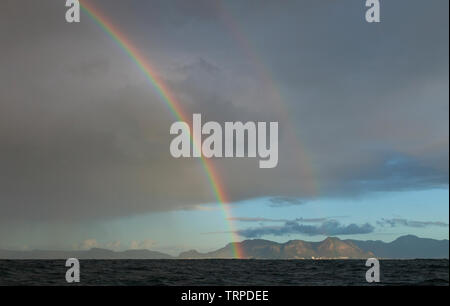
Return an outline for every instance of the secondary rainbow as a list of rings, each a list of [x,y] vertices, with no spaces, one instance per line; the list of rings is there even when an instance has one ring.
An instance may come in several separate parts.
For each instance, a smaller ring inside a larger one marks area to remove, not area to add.
[[[249,35],[246,35],[244,29],[233,15],[226,2],[222,1],[215,1],[218,14],[234,40],[236,41],[238,46],[243,50],[245,55],[255,69],[264,85],[271,91],[271,98],[276,104],[285,107],[280,107],[280,109],[288,119],[287,122],[296,123],[298,124],[298,120],[292,115],[294,111],[290,109],[289,103],[283,98],[282,93],[277,84],[270,70],[264,62],[259,51],[252,43]],[[301,143],[301,137],[298,129],[294,128],[287,132],[292,132],[294,137],[290,138],[290,146],[298,148],[298,153],[296,156],[299,162],[295,164],[298,170],[302,172],[304,176],[311,179],[302,182],[303,188],[308,192],[310,196],[317,196],[320,190],[320,186],[317,177],[317,170],[313,168],[313,155],[308,153],[305,146]]]
[[[174,117],[179,121],[190,122],[187,118],[183,111],[180,103],[171,93],[169,89],[162,80],[158,78],[150,63],[128,39],[103,15],[92,4],[83,0],[79,2],[82,10],[115,42],[142,71],[150,83],[155,89]],[[237,235],[231,220],[232,219],[231,210],[229,204],[229,200],[226,195],[225,189],[211,161],[201,156],[201,163],[214,195],[221,206],[225,215],[225,219],[228,223],[232,237],[233,256],[236,258],[243,258],[245,257],[238,241]],[[190,134],[193,145],[198,147],[200,144],[196,143]]]

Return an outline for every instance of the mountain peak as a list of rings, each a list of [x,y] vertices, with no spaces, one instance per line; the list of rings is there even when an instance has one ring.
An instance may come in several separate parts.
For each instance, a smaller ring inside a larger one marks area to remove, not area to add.
[[[397,238],[396,240],[400,240],[413,239],[421,239],[417,236],[413,235],[409,234],[410,235],[404,235]]]
[[[331,241],[329,242],[343,241],[337,237],[328,237],[326,238],[321,242]]]

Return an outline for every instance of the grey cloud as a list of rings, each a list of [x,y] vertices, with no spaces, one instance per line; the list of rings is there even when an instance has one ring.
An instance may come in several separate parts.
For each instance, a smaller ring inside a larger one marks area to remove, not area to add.
[[[270,198],[270,202],[271,202],[270,206],[275,207],[287,206],[298,205],[304,205],[305,203],[305,201],[298,198],[285,196],[277,196],[279,197],[274,197]]]
[[[422,221],[410,220],[402,218],[384,219],[384,218],[379,221],[377,221],[377,224],[381,226],[385,226],[387,225],[393,227],[399,226],[410,227],[420,228],[432,226],[443,227],[449,227],[449,224],[444,222],[438,221]]]
[[[195,62],[191,63],[184,64],[181,66],[176,68],[176,70],[190,77],[196,77],[200,75],[201,76],[200,80],[201,78],[203,81],[205,76],[212,77],[217,76],[218,73],[220,73],[220,68],[202,58],[198,58]]]
[[[85,61],[79,63],[69,68],[70,71],[75,74],[79,74],[82,77],[92,77],[100,75],[103,76],[107,73],[110,67],[109,61],[104,57],[98,57],[94,58],[91,58]]]
[[[269,235],[281,236],[295,234],[303,234],[311,236],[322,235],[326,236],[341,235],[368,234],[374,232],[374,227],[368,223],[360,225],[355,224],[343,225],[334,220],[330,220],[322,223],[323,224],[317,226],[311,225],[306,225],[293,221],[286,222],[283,226],[264,226],[256,228],[251,228],[240,230],[239,229],[238,234],[247,238],[254,238]]]

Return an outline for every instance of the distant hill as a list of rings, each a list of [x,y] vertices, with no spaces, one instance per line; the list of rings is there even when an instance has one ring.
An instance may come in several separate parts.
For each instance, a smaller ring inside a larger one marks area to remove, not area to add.
[[[344,240],[350,242],[351,242],[363,250],[373,252],[377,257],[386,258],[394,258],[398,259],[409,258],[449,258],[449,240],[438,240],[426,238],[422,238],[412,235],[405,235],[407,236],[402,236],[393,241],[388,243],[381,241],[370,241]]]
[[[333,237],[329,237],[319,242],[311,242],[300,240],[292,240],[285,243],[281,243],[260,239],[247,240],[237,243],[239,249],[243,251],[246,258],[263,259],[347,259],[367,258],[371,257],[404,259],[409,258],[449,258],[449,241],[421,238],[408,234],[388,243],[380,241],[343,240]],[[95,248],[85,251],[47,251],[43,250],[23,251],[12,251],[0,250],[0,259],[66,259],[72,257],[80,259],[184,259],[235,258],[235,246],[230,243],[224,247],[208,253],[201,253],[195,250],[182,252],[177,258],[164,253],[147,250],[129,250],[118,252],[105,249]]]
[[[10,251],[0,250],[0,259],[65,259],[73,257],[79,259],[169,259],[173,258],[172,256],[159,252],[147,250],[129,250],[121,252],[115,252],[110,250],[98,248],[93,248],[86,251],[51,251],[43,250],[21,251]]]

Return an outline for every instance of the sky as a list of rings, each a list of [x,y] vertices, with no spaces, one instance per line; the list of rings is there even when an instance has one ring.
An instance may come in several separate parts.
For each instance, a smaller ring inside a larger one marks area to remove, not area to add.
[[[260,238],[283,242],[294,239],[317,241],[329,236],[352,239],[392,241],[399,236],[409,234],[438,239],[448,239],[449,99],[448,0],[413,0],[381,1],[381,23],[366,23],[364,1],[303,0],[299,1],[132,1],[89,0],[152,65],[157,76],[177,99],[188,116],[200,112],[204,121],[279,121],[279,163],[274,169],[260,169],[256,158],[216,158],[212,160],[230,203],[231,216],[227,216],[215,198],[199,160],[194,158],[174,159],[169,152],[171,124],[176,120],[135,62],[83,11],[80,23],[66,23],[64,1],[5,0],[0,6],[0,249],[83,249],[102,247],[116,250],[146,248],[174,254],[191,249],[207,251],[222,247],[236,237],[240,240]],[[230,223],[236,232],[231,236]]]

